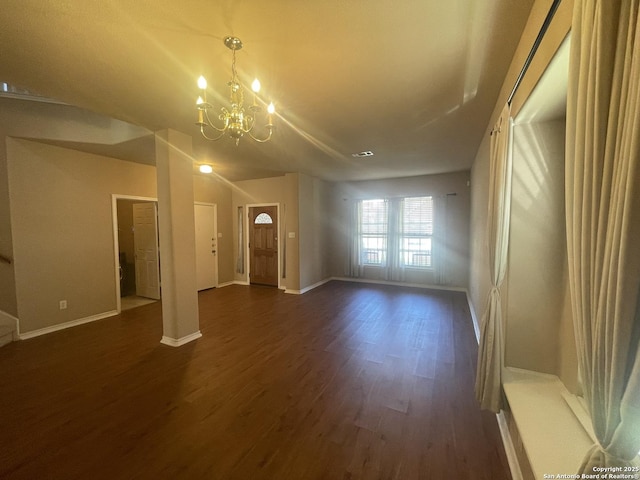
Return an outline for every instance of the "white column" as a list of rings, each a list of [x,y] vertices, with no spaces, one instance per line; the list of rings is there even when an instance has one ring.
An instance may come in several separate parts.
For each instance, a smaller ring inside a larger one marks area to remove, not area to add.
[[[163,317],[163,335],[161,343],[177,347],[200,337],[196,275],[195,238],[192,148],[192,137],[173,130],[163,130],[155,134],[158,201],[160,256],[161,272],[161,290]]]

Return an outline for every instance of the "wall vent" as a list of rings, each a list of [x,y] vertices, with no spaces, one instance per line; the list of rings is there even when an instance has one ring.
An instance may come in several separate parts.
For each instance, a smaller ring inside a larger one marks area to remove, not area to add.
[[[365,157],[369,157],[374,155],[375,154],[371,151],[363,151],[361,152],[352,154],[352,157],[360,158]]]

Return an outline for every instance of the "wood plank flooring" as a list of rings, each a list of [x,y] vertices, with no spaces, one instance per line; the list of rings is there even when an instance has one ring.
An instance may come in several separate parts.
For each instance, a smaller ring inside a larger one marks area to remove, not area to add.
[[[0,348],[0,479],[287,479],[409,479],[510,479],[495,416],[479,410],[473,394],[477,346],[464,293],[359,284],[334,281],[299,296],[286,294],[274,288],[236,285],[199,293],[202,338],[176,349],[161,344],[161,303],[140,307],[111,318]]]

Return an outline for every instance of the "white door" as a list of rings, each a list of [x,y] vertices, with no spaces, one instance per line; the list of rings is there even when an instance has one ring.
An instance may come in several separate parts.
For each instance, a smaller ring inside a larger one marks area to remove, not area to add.
[[[216,206],[196,204],[195,207],[196,266],[197,286],[197,291],[216,287],[218,282],[217,247],[217,241]]]
[[[157,218],[157,205],[154,201],[144,203],[133,204],[133,215],[136,285],[136,295],[160,300],[159,257],[158,241]]]

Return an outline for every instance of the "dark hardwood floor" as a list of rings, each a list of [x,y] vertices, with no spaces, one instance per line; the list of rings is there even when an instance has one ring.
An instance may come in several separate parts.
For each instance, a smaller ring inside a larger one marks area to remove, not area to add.
[[[298,297],[273,288],[234,286],[199,293],[202,338],[176,349],[161,344],[161,307],[158,303],[137,308],[112,318],[5,346],[0,351],[0,479],[286,479],[453,479],[510,479],[495,416],[479,410],[473,394],[477,346],[464,293],[368,285],[334,281]]]

